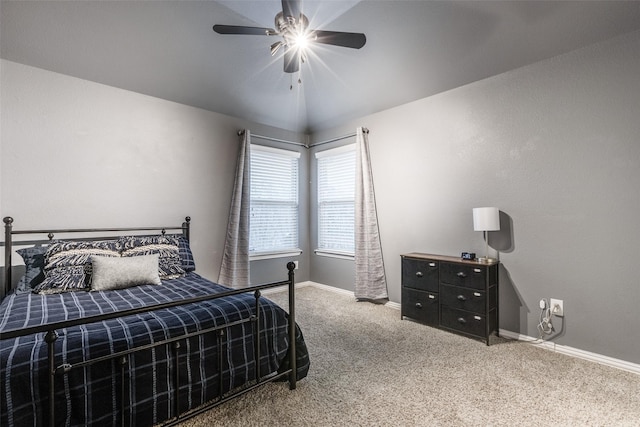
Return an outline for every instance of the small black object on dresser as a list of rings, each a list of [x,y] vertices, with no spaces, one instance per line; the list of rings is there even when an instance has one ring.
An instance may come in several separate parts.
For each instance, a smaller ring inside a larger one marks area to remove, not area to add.
[[[401,255],[402,263],[402,274],[401,279],[402,289],[401,318],[407,317],[430,326],[442,328],[476,338],[485,339],[487,346],[492,332],[498,333],[498,261],[485,263],[472,260],[464,260],[457,257],[416,253]]]

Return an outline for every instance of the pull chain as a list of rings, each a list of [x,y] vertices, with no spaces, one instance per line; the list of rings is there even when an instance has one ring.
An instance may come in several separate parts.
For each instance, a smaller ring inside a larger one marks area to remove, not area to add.
[[[290,77],[290,89],[292,92],[293,88],[293,72]],[[299,77],[297,81],[298,85],[301,85],[302,83],[301,77]]]

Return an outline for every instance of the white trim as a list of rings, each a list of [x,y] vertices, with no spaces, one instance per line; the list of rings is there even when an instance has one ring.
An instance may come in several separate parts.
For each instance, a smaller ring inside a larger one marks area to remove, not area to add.
[[[355,295],[353,291],[346,290],[344,289],[331,286],[309,281],[310,282],[304,282],[306,286],[310,286],[327,291],[347,296],[351,297],[355,299]],[[395,302],[389,301],[382,305],[395,309],[400,310],[400,304]]]
[[[286,285],[281,285],[283,286],[279,286],[271,288],[266,289],[261,291],[262,294],[265,295],[282,292],[287,290],[288,286]],[[304,287],[310,286],[314,283],[307,281],[303,282],[295,283],[295,289],[303,288]]]
[[[640,364],[634,363],[587,351],[547,341],[542,340],[529,336],[506,330],[500,329],[499,332],[500,336],[526,342],[541,348],[581,359],[586,360],[633,373],[640,375]]]
[[[503,329],[499,329],[499,335],[504,338],[508,338],[526,342],[537,347],[567,355],[573,357],[597,363],[629,372],[640,375],[640,364],[634,363],[587,351],[542,340]],[[306,286],[312,286],[320,289],[354,297],[354,293],[350,291],[314,282],[304,282]],[[390,308],[400,310],[401,304],[389,301],[384,305]]]
[[[250,253],[249,258],[250,261],[268,259],[286,257],[294,256],[298,256],[302,253],[302,249],[293,249],[295,250],[279,251],[274,251],[260,252],[253,254]]]
[[[349,260],[354,260],[355,258],[355,254],[346,252],[342,252],[324,249],[315,249],[314,252],[316,255],[334,258]]]
[[[315,282],[309,282],[312,287],[316,287],[316,288],[331,292],[336,293],[355,298],[354,293],[355,292],[351,291],[331,286],[322,284]]]
[[[401,304],[396,302],[389,301],[383,305],[393,309],[400,311],[401,309]]]

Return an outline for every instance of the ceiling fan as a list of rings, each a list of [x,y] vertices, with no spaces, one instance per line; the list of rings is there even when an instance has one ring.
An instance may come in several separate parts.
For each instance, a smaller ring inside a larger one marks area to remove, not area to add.
[[[309,22],[306,16],[300,10],[300,0],[281,0],[283,10],[275,16],[275,25],[276,29],[244,26],[220,25],[214,25],[213,30],[219,34],[279,36],[283,39],[272,44],[270,48],[272,57],[283,47],[284,53],[284,71],[289,74],[299,71],[300,63],[305,61],[306,57],[305,46],[309,43],[318,43],[359,49],[365,45],[366,41],[365,34],[359,33],[313,30],[308,29]]]

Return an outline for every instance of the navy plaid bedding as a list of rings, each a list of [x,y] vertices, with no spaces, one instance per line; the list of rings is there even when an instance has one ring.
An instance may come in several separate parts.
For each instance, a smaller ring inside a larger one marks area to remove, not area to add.
[[[56,344],[56,367],[65,362],[71,364],[172,337],[245,318],[255,311],[255,301],[252,294],[248,293],[176,307],[59,330]],[[10,294],[0,304],[0,332],[10,330],[184,299],[229,290],[189,272],[185,277],[166,281],[161,285],[147,285],[112,291],[90,292],[70,292],[52,295]],[[180,413],[219,397],[220,380],[225,393],[255,379],[256,365],[253,350],[253,326],[250,322],[226,328],[222,348],[218,348],[216,333],[210,333],[182,341],[179,351]],[[47,349],[43,333],[0,341],[0,426],[39,426],[48,422],[48,403]],[[118,425],[120,421],[120,364],[112,359],[89,366],[74,368],[66,375],[56,375],[56,425]],[[126,424],[142,426],[155,424],[172,417],[174,378],[173,356],[171,346],[161,346],[128,356],[127,376],[133,376],[133,381],[125,380]],[[261,341],[260,375],[266,376],[289,364],[286,358],[289,344],[287,314],[275,304],[261,297]],[[308,369],[308,357],[301,333],[297,330],[298,378],[304,377]],[[219,351],[224,357],[222,374],[217,366]]]

